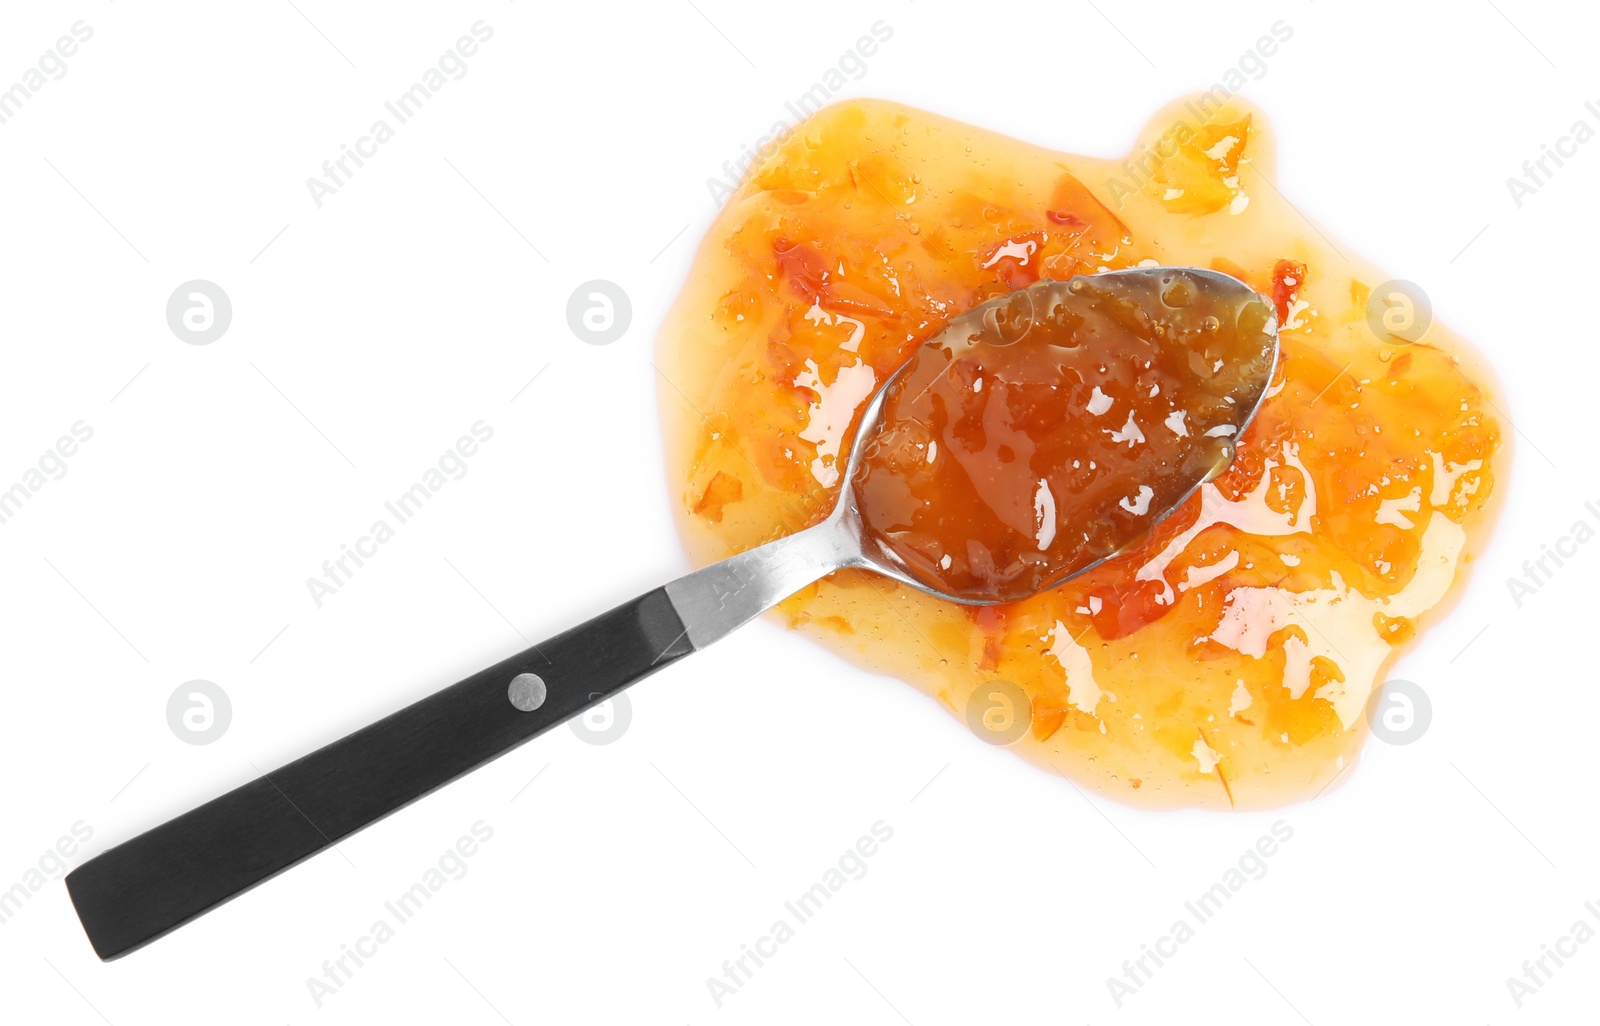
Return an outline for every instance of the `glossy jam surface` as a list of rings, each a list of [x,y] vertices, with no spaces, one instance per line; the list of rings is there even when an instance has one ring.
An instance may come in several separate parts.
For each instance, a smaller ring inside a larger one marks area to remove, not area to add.
[[[1264,807],[1309,797],[1345,771],[1365,741],[1367,700],[1398,649],[1440,616],[1492,522],[1494,493],[1507,461],[1494,379],[1464,344],[1436,321],[1408,341],[1368,317],[1369,299],[1388,306],[1388,278],[1304,220],[1271,183],[1273,156],[1263,117],[1231,101],[1220,107],[1203,97],[1175,103],[1150,122],[1130,159],[1098,160],[1043,149],[896,104],[857,100],[825,109],[797,128],[728,201],[709,231],[661,336],[657,361],[668,465],[684,539],[694,560],[707,563],[818,521],[832,508],[857,415],[886,377],[964,311],[1035,282],[1151,264],[1219,269],[1272,299],[1280,324],[1280,367],[1228,470],[1193,494],[1145,540],[1062,585],[1025,600],[989,607],[958,606],[863,571],[839,572],[782,604],[785,622],[863,666],[910,682],[972,724],[1004,683],[1025,697],[1012,751],[1121,801],[1158,806]]]
[[[1230,462],[1236,437],[1269,385],[1276,357],[1276,316],[1270,302],[1235,280],[1209,271],[1151,268],[1036,283],[967,311],[920,347],[889,388],[882,415],[854,486],[868,534],[917,579],[947,594],[980,601],[1016,601],[1043,591],[1146,536],[1162,515]]]

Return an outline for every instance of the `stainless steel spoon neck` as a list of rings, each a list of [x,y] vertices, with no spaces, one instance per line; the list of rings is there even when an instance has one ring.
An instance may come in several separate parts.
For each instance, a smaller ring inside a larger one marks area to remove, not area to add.
[[[838,569],[869,565],[862,551],[862,527],[853,502],[845,495],[827,519],[811,527],[745,551],[673,581],[664,587],[696,649],[705,647],[777,605],[781,601]]]

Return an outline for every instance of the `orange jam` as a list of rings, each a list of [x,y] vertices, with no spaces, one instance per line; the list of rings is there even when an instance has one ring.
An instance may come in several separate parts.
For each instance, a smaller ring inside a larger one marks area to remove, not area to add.
[[[1045,280],[965,312],[919,348],[893,382],[855,486],[865,527],[911,575],[944,593],[981,601],[1016,601],[1074,575],[1143,537],[1160,516],[1231,461],[1235,437],[1254,411],[1274,370],[1276,316],[1269,302],[1232,279],[1185,269],[1152,268],[1060,281]]]
[[[1366,736],[1368,700],[1397,651],[1441,613],[1492,522],[1494,482],[1507,463],[1493,377],[1444,326],[1387,316],[1394,284],[1306,222],[1272,186],[1272,151],[1263,117],[1236,102],[1201,97],[1173,104],[1150,123],[1130,159],[1104,160],[1057,153],[885,101],[849,101],[816,113],[750,174],[713,223],[661,335],[658,362],[668,464],[685,542],[694,560],[708,563],[819,521],[834,504],[858,413],[891,374],[962,313],[1033,283],[1146,265],[1219,269],[1271,298],[1280,327],[1279,368],[1227,471],[1199,488],[1145,538],[1058,587],[998,606],[960,606],[863,571],[838,572],[781,604],[785,622],[865,667],[908,680],[964,720],[1001,685],[1024,696],[1023,729],[1004,738],[1018,754],[1121,801],[1158,806],[1266,807],[1313,795],[1355,759]],[[958,571],[962,587],[1028,591],[1036,498],[1012,482],[981,509],[960,476],[939,476],[964,444],[989,468],[1033,461],[1018,437],[978,437],[962,418],[979,410],[956,387],[972,369],[955,368],[931,396],[902,395],[907,437],[887,439],[862,483],[878,529],[924,575]],[[954,543],[969,527],[918,519],[922,499],[1016,536],[985,554]],[[1164,427],[1133,410],[1134,393],[1101,386],[1154,447]],[[942,449],[926,479],[913,457],[924,436]],[[1130,480],[1121,472],[1105,477],[1106,502]],[[1055,402],[1025,388],[1022,413]],[[1066,453],[1048,456],[1054,492]],[[1032,369],[1014,380],[1034,386],[1044,379]],[[1070,548],[1065,518],[1055,538]]]

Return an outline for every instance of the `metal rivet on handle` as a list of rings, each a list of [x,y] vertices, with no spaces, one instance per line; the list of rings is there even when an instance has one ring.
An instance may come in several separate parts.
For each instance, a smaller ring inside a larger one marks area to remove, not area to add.
[[[512,679],[508,689],[508,696],[513,707],[524,712],[534,711],[543,705],[547,697],[547,688],[541,677],[532,673],[522,673]]]

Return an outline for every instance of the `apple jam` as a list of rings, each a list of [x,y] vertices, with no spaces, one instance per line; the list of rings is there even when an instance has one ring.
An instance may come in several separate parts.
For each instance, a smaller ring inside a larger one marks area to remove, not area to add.
[[[855,485],[865,528],[910,575],[946,594],[984,602],[1026,599],[1144,538],[1163,514],[1230,463],[1236,438],[1261,399],[1276,361],[1276,316],[1270,302],[1231,278],[1180,268],[1150,268],[1060,282],[1047,279],[967,311],[918,348],[891,385]]]
[[[1271,299],[1280,330],[1280,358],[1263,404],[1237,441],[1233,461],[1146,535],[1062,585],[999,605],[967,607],[863,571],[836,572],[781,605],[784,621],[866,668],[909,681],[964,720],[1004,683],[1025,697],[1011,750],[1119,801],[1158,806],[1266,807],[1313,795],[1348,766],[1365,742],[1367,701],[1396,653],[1441,614],[1493,520],[1495,485],[1508,460],[1493,375],[1440,323],[1406,324],[1385,276],[1305,221],[1271,183],[1273,155],[1264,118],[1237,102],[1197,96],[1158,113],[1128,159],[1103,160],[1050,151],[893,103],[851,100],[817,112],[756,167],[713,222],[660,336],[658,363],[667,460],[684,540],[695,562],[710,562],[820,521],[834,504],[859,412],[889,376],[960,316],[1016,289],[1145,265],[1221,270]],[[1140,504],[1127,453],[1179,442],[1159,393],[1137,408],[1136,376],[1098,386],[1112,404],[1101,417],[1087,411],[1095,395],[1050,399],[1037,389],[1053,369],[1007,367],[1004,403],[1023,417],[1066,400],[1116,432],[1075,440],[1120,449],[1125,459],[1074,494],[1068,454],[1028,452],[1014,427],[988,434],[997,355],[953,349],[931,393],[897,392],[907,433],[885,440],[861,484],[877,530],[922,577],[1009,597],[1029,591],[1041,540],[1049,558],[1093,558],[1095,525],[1057,515],[1055,538],[1043,538],[1041,478],[1058,510]],[[1012,467],[1017,477],[985,494],[960,461],[973,454],[977,473]],[[1066,380],[1089,369],[1099,341],[1060,354]],[[1009,539],[982,552],[958,543],[965,537]]]

